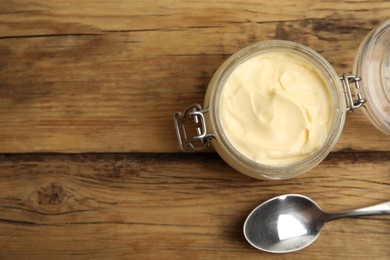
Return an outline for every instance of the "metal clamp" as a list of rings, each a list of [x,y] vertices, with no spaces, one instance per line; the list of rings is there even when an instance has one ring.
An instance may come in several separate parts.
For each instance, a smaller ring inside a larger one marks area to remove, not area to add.
[[[174,122],[177,136],[180,147],[183,151],[188,151],[189,147],[195,150],[203,150],[207,148],[210,144],[211,139],[215,137],[211,134],[207,134],[207,131],[205,119],[205,115],[208,111],[208,109],[203,109],[200,104],[193,104],[187,108],[183,111],[179,111],[175,113],[174,118]],[[195,127],[195,133],[189,136],[187,133],[187,129],[189,129],[185,126],[191,124],[194,129]]]
[[[367,100],[362,97],[361,93],[357,92],[356,95],[357,99],[355,100],[354,101],[354,96],[351,90],[351,84],[354,84],[356,89],[360,88],[359,82],[361,79],[360,77],[350,74],[348,75],[344,74],[338,78],[342,81],[342,83],[345,96],[347,104],[347,111],[353,112],[355,108],[356,109],[362,107],[366,101]]]

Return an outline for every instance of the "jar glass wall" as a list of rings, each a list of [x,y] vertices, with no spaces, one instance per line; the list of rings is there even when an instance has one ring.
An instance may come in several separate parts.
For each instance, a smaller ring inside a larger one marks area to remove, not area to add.
[[[293,177],[302,173],[312,168],[321,162],[333,148],[340,136],[345,120],[346,105],[345,98],[338,75],[327,61],[320,55],[311,49],[300,44],[287,41],[275,41],[266,41],[247,47],[232,55],[229,59],[225,61],[214,75],[208,87],[205,99],[204,107],[208,107],[209,112],[206,117],[209,130],[215,137],[212,142],[213,146],[222,158],[230,165],[237,170],[252,177],[260,179],[285,179]],[[227,79],[238,66],[249,59],[255,56],[271,52],[273,51],[281,51],[293,54],[298,56],[310,63],[322,77],[329,91],[331,98],[332,114],[330,131],[327,136],[326,140],[320,148],[305,158],[294,163],[279,165],[270,165],[259,163],[249,159],[237,150],[226,135],[221,120],[221,110],[220,112],[221,95]]]

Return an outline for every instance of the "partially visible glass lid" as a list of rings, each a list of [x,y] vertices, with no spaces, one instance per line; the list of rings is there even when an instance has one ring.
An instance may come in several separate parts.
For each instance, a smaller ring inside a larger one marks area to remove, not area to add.
[[[367,36],[360,46],[357,58],[355,64],[355,72],[361,79],[361,84],[362,88],[360,90],[363,96],[366,100],[365,109],[364,109],[368,116],[376,127],[386,134],[390,134],[390,19],[389,19],[371,31]]]

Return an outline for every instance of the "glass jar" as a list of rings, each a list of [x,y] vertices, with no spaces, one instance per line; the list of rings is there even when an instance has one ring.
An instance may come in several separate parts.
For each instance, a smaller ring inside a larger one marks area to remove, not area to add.
[[[383,23],[371,31],[364,39],[359,48],[358,53],[355,59],[354,72],[361,79],[360,84],[362,87],[360,91],[362,96],[367,100],[365,107],[364,112],[376,128],[389,135],[390,133],[390,20],[388,20]]]
[[[175,113],[174,120],[179,143],[182,150],[186,151],[190,149],[199,150],[207,148],[211,143],[217,152],[227,163],[238,171],[249,176],[259,179],[277,180],[291,178],[307,171],[319,164],[331,151],[341,135],[345,121],[346,113],[363,106],[366,113],[377,128],[390,135],[390,19],[370,32],[360,46],[355,63],[355,75],[344,75],[339,77],[333,68],[320,54],[305,46],[294,42],[275,40],[261,42],[245,48],[234,54],[221,65],[212,78],[207,89],[203,107],[198,104],[192,105],[183,111]],[[309,62],[321,76],[328,88],[331,98],[333,113],[330,124],[330,131],[325,141],[320,148],[301,160],[293,163],[278,165],[269,165],[256,162],[241,154],[231,143],[227,137],[221,124],[220,109],[220,98],[226,81],[233,71],[241,64],[251,58],[272,51],[281,51],[291,53]],[[191,128],[193,133],[189,134]]]

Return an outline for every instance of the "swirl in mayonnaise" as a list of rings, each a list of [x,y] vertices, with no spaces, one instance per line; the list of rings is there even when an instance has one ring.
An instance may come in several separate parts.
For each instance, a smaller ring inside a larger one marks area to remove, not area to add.
[[[257,55],[245,61],[236,67],[227,79],[222,91],[220,101],[220,120],[225,134],[233,147],[240,153],[247,158],[258,163],[270,165],[284,165],[296,162],[308,156],[320,148],[327,138],[332,120],[332,106],[331,97],[326,84],[320,74],[311,63],[298,55],[280,51],[274,51]]]

